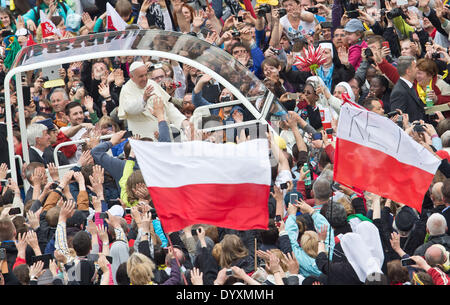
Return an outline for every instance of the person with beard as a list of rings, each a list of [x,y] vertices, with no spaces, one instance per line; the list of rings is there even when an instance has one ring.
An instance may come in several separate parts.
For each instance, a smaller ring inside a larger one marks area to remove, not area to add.
[[[338,49],[342,47],[348,48],[348,44],[345,38],[346,36],[345,32],[343,27],[337,27],[334,31],[332,41],[335,48]]]

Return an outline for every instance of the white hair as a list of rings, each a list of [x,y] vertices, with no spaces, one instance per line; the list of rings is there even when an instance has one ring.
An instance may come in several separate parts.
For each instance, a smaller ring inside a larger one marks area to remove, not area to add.
[[[48,129],[45,125],[38,123],[33,123],[32,125],[31,123],[27,129],[27,138],[29,145],[34,146],[36,145],[36,139],[37,137],[41,137],[43,136],[43,132]]]
[[[66,91],[62,88],[58,88],[54,89],[50,96],[50,100],[52,95],[53,97],[53,93],[54,94],[59,92],[63,94],[63,97],[66,102],[67,100],[68,102],[69,98]]]
[[[438,213],[433,213],[428,219],[426,225],[430,235],[432,236],[436,236],[440,235],[445,234],[447,226],[446,220],[444,216],[442,214]]]

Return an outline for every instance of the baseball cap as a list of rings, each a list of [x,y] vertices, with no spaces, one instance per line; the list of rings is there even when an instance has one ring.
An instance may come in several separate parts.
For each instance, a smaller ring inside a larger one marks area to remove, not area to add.
[[[35,123],[39,123],[45,125],[49,131],[54,130],[56,130],[56,126],[53,123],[52,119],[49,118],[44,120],[38,121]]]
[[[350,19],[345,26],[344,31],[354,33],[352,32],[361,31],[365,31],[364,25],[363,24],[360,20],[356,19]]]

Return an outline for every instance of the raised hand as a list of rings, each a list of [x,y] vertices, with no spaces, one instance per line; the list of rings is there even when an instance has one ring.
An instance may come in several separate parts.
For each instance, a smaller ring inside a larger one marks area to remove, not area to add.
[[[299,272],[299,264],[293,252],[286,254],[283,253],[283,257],[282,262],[287,266],[288,270],[291,275],[298,274]]]
[[[109,244],[109,238],[107,230],[107,227],[102,224],[98,224],[97,227],[97,233],[101,241],[105,244]]]
[[[196,10],[198,11],[194,11],[193,16],[192,24],[193,28],[199,29],[203,24],[205,20],[205,13],[201,10]]]
[[[8,174],[8,165],[6,163],[2,163],[0,166],[0,180],[4,180]]]
[[[70,218],[73,214],[75,207],[75,202],[71,201],[66,201],[68,202],[64,202],[62,207],[61,208],[59,216],[59,222],[66,222],[68,218]]]
[[[32,279],[37,280],[45,271],[44,269],[43,271],[44,263],[43,261],[38,261],[31,265],[31,266],[29,270],[29,275],[30,279]]]
[[[98,91],[101,96],[105,98],[105,99],[110,97],[110,89],[109,84],[105,84],[101,83],[98,87]],[[112,75],[114,76],[113,73]]]
[[[30,209],[27,213],[27,217],[28,221],[27,225],[34,230],[36,230],[39,228],[40,224],[40,213],[41,213],[43,208],[42,207],[34,213]]]
[[[149,109],[153,116],[155,116],[158,120],[159,121],[165,120],[165,114],[164,103],[161,97],[157,96],[155,96],[155,98],[153,100],[153,107],[149,107]]]
[[[95,26],[96,20],[97,22],[97,17],[94,18],[94,21],[87,12],[86,12],[82,14],[82,21],[83,23],[89,31],[90,32],[92,32]]]
[[[191,275],[191,281],[193,285],[203,285],[203,274],[199,269],[194,267],[191,271],[190,273]]]

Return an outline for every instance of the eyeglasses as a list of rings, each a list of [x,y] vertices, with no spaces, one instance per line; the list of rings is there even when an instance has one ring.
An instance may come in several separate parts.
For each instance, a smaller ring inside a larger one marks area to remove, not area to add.
[[[235,50],[233,51],[233,55],[242,54],[240,53],[244,53],[248,52],[244,49],[242,50]]]
[[[345,34],[334,34],[334,37],[344,37],[347,35]]]

